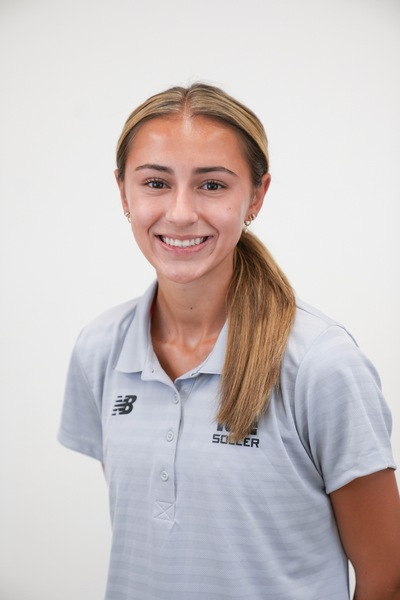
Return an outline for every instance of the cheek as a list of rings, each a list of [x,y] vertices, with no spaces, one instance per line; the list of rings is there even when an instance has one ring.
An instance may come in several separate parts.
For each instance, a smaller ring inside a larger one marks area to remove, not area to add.
[[[159,218],[159,210],[157,209],[157,205],[152,203],[139,201],[138,200],[130,202],[130,210],[132,222],[139,225],[143,225],[150,224]]]
[[[241,203],[239,206],[234,204],[228,205],[222,216],[222,217],[226,224],[232,226],[237,225],[241,227],[247,215],[248,209],[247,204]]]

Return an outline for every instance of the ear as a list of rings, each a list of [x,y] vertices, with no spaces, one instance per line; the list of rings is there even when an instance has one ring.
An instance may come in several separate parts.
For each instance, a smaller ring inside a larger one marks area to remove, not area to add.
[[[119,172],[117,168],[114,172],[114,174],[119,190],[123,209],[124,213],[129,212],[129,208],[125,193],[124,183],[119,177]]]
[[[265,173],[262,178],[261,185],[255,189],[254,195],[249,207],[249,212],[257,215],[261,209],[264,201],[265,196],[268,190],[271,180],[271,176],[269,173]]]

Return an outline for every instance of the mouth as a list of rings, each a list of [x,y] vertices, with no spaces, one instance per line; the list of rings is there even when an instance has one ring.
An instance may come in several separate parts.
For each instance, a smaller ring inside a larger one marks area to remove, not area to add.
[[[209,236],[202,237],[198,237],[194,238],[181,240],[160,235],[159,238],[163,243],[169,246],[177,248],[185,248],[198,246],[205,242],[209,237]]]

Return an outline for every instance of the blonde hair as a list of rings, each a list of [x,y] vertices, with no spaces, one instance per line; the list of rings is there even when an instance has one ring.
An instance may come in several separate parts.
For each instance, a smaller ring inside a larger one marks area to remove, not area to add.
[[[253,235],[243,232],[235,250],[234,271],[227,298],[228,340],[220,387],[220,403],[216,418],[229,432],[231,441],[238,441],[246,436],[267,407],[272,393],[279,383],[280,368],[290,330],[294,319],[295,309],[294,293],[287,279],[261,241]],[[124,181],[126,160],[133,140],[141,124],[151,119],[173,115],[204,116],[226,124],[235,130],[242,140],[246,155],[251,171],[253,184],[259,188],[263,175],[269,172],[268,142],[263,125],[252,111],[219,88],[197,82],[188,88],[174,87],[151,97],[130,114],[125,124],[117,145],[117,166],[119,180]]]

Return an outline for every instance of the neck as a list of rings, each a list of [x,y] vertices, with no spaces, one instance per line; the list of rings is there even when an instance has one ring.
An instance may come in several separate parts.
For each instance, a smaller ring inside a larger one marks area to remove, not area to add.
[[[226,319],[226,297],[229,285],[229,280],[223,285],[205,287],[204,282],[199,281],[182,284],[163,280],[159,278],[157,295],[152,322],[152,336],[164,341],[173,340],[177,342],[183,341],[187,344],[198,344],[203,340],[217,337]]]

